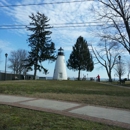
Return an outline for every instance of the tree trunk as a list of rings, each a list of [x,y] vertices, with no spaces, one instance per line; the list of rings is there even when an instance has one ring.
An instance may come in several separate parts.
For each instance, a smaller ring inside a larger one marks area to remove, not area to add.
[[[112,81],[111,73],[108,74],[109,80],[109,82],[113,82]]]
[[[34,73],[33,80],[35,80],[36,79],[37,69],[36,65],[34,65]]]
[[[80,80],[80,70],[79,68],[78,75],[78,80]]]
[[[109,82],[112,82],[111,71],[112,70],[110,70],[106,67],[105,66],[109,80]]]
[[[121,72],[119,75],[119,80],[121,83]]]

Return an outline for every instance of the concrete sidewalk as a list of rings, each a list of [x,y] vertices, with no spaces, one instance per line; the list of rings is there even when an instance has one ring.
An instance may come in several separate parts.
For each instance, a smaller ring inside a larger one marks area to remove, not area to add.
[[[114,108],[105,107],[97,106],[91,106],[86,104],[74,103],[62,101],[51,100],[45,99],[33,98],[18,96],[4,95],[0,95],[0,104],[5,104],[9,105],[14,106],[31,109],[35,110],[49,112],[64,115],[74,117],[97,122],[101,122],[106,124],[118,126],[130,129],[130,110],[126,110]]]

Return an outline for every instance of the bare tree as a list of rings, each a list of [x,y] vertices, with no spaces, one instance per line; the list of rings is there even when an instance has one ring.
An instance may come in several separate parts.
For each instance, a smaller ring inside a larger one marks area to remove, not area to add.
[[[26,50],[19,49],[21,50],[13,51],[11,53],[9,59],[10,63],[9,68],[13,70],[14,74],[21,74],[25,69],[24,65],[25,63],[24,62],[26,61],[24,61],[27,57],[28,54]]]
[[[105,39],[104,44],[102,44],[102,41],[98,46],[99,49],[98,50],[92,47],[92,51],[96,59],[97,63],[101,64],[101,66],[103,66],[105,68],[110,82],[112,81],[112,75],[111,77],[113,67],[117,64],[117,60],[119,55],[121,52],[119,49],[119,47],[117,43],[115,42],[111,42],[111,43],[106,41]]]
[[[120,57],[122,56],[119,56],[119,61],[116,65],[114,69],[115,69],[115,74],[119,77],[119,81],[121,81],[121,77],[126,73],[126,67],[124,62],[123,64],[123,59],[122,61]]]
[[[98,0],[98,9],[96,9],[96,11],[98,15],[98,20],[100,20],[100,23],[104,23],[102,24],[104,25],[100,26],[101,30],[105,31],[105,33],[100,33],[100,36],[106,38],[113,40],[123,45],[123,46],[129,53],[130,55],[130,1],[128,0]]]

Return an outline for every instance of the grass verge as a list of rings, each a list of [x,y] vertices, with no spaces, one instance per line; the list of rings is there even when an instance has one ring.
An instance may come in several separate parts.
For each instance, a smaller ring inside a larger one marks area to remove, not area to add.
[[[43,98],[59,100],[62,100],[76,102],[94,105],[98,105],[105,106],[121,108],[130,109],[130,102],[129,104],[130,98],[130,89],[123,88],[110,85],[103,84],[95,82],[87,81],[60,81],[46,80],[47,81],[38,80],[34,81],[30,80],[26,81],[22,80],[24,81],[1,81],[0,84],[0,94],[20,95],[25,96]]]
[[[13,107],[5,105],[0,105],[0,130],[126,130],[126,129],[113,126],[106,125],[101,123],[97,123],[74,118],[63,116],[57,114],[53,114],[44,112],[40,112],[32,110],[28,110],[26,109]]]

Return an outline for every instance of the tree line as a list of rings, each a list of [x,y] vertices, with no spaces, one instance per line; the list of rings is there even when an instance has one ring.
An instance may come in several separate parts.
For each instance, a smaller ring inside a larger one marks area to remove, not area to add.
[[[128,0],[98,0],[99,5],[101,10],[97,10],[96,7],[92,8],[96,15],[97,19],[106,23],[102,26],[98,26],[97,29],[101,31],[99,31],[95,35],[101,39],[97,43],[96,47],[92,44],[88,44],[86,40],[81,36],[78,37],[76,42],[74,46],[72,47],[72,51],[69,58],[67,62],[67,68],[78,72],[78,79],[80,79],[80,71],[83,70],[88,71],[92,71],[97,63],[104,67],[108,76],[110,82],[112,79],[112,72],[114,68],[115,74],[119,77],[119,81],[125,73],[127,71],[129,77],[130,71],[130,63],[127,63],[128,69],[126,71],[125,63],[123,59],[121,59],[120,55],[123,55],[122,47],[130,54],[130,4]],[[19,50],[11,52],[9,60],[11,64],[9,66],[13,71],[15,73],[19,73],[26,72],[30,70],[34,70],[34,80],[37,74],[37,70],[42,71],[47,75],[48,71],[42,64],[46,60],[52,61],[52,62],[56,60],[56,52],[55,45],[52,41],[50,36],[52,32],[50,30],[52,27],[48,24],[49,20],[47,16],[38,12],[37,11],[36,15],[32,14],[29,17],[31,20],[30,24],[26,27],[31,33],[28,39],[28,45],[31,51],[27,52],[24,50]]]

